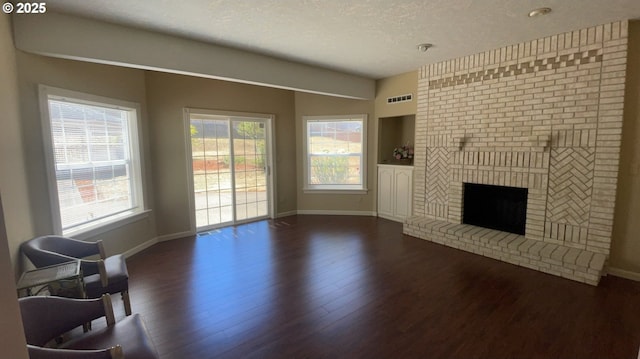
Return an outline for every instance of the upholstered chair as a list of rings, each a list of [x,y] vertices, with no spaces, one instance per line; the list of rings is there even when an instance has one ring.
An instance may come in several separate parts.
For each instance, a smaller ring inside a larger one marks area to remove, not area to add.
[[[124,255],[115,255],[106,257],[102,241],[92,242],[83,241],[61,236],[49,235],[35,238],[23,243],[20,248],[27,258],[38,268],[67,262],[80,259],[87,298],[98,298],[103,294],[111,294],[120,293],[123,300],[126,315],[131,315],[131,307],[128,289],[128,273]],[[91,256],[100,257],[97,259],[86,259]]]
[[[49,296],[35,296],[20,298],[19,302],[28,351],[31,359],[72,359],[76,358],[103,359],[111,358],[118,359],[155,359],[160,358],[149,336],[144,323],[138,314],[128,316],[116,323],[110,297],[106,293],[102,298],[90,299],[77,299]],[[72,330],[101,317],[106,317],[106,327],[94,329],[88,332],[74,331],[75,335],[67,335]],[[62,341],[58,338],[68,338]]]

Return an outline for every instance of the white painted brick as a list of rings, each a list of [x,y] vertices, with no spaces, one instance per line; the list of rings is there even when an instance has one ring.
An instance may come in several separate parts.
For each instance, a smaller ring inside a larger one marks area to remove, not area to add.
[[[548,261],[572,261],[573,250],[588,248],[606,254],[610,245],[610,227],[612,223],[616,187],[621,135],[627,39],[620,22],[562,34],[423,67],[420,72],[415,146],[426,154],[427,142],[418,138],[430,133],[446,139],[454,135],[469,136],[460,154],[475,153],[462,162],[451,156],[447,178],[457,182],[457,190],[448,190],[450,205],[438,204],[437,208],[425,201],[425,189],[431,185],[426,178],[416,180],[415,211],[433,211],[433,217],[459,222],[461,217],[461,180],[500,185],[529,186],[529,205],[527,216],[527,238],[543,239],[549,177],[550,149],[530,147],[528,136],[549,134],[553,131],[571,131],[571,135],[560,139],[553,134],[551,148],[597,148],[591,182],[593,187],[590,216],[594,234],[567,225],[560,239],[545,238],[555,249],[545,263],[539,267],[570,278],[574,269],[583,275],[574,274],[572,279],[597,283],[598,274],[572,268],[573,264],[559,265]],[[440,79],[445,81],[453,76],[487,70],[497,71],[506,64],[521,64],[528,61],[544,60],[552,56],[572,56],[579,51],[586,57],[588,50],[602,55],[603,61],[538,71],[522,75],[429,89],[427,79]],[[536,244],[503,236],[495,246],[501,255],[493,255],[488,247],[481,251],[471,243],[457,241],[455,246],[515,263],[535,259],[522,256],[517,258],[512,245],[535,251]],[[417,153],[415,160],[416,174],[424,172],[426,158]],[[465,237],[467,232],[458,228],[437,240],[454,240],[452,236]],[[519,155],[511,156],[511,151],[528,154],[529,159]]]

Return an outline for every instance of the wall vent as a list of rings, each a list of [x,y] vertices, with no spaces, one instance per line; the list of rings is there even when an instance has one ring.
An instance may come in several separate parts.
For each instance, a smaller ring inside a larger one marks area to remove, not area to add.
[[[392,97],[387,98],[387,104],[392,104],[404,102],[408,102],[412,101],[413,95],[411,94],[406,94],[404,95],[403,95]]]

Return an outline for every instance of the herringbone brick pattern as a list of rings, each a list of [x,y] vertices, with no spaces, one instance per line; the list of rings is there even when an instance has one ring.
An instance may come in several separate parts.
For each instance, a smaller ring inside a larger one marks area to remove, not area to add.
[[[547,219],[552,222],[570,224],[576,226],[588,226],[593,182],[593,174],[595,159],[595,150],[591,148],[554,148],[551,152],[548,201],[547,208]]]
[[[443,147],[427,148],[426,193],[426,202],[436,204],[448,204],[449,169],[449,151]]]

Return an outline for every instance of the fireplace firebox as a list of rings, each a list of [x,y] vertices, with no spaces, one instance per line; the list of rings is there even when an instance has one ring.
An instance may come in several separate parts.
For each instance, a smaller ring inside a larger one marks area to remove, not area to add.
[[[508,232],[524,235],[525,231],[528,189],[522,188],[464,183],[464,190],[463,213],[463,223]]]

